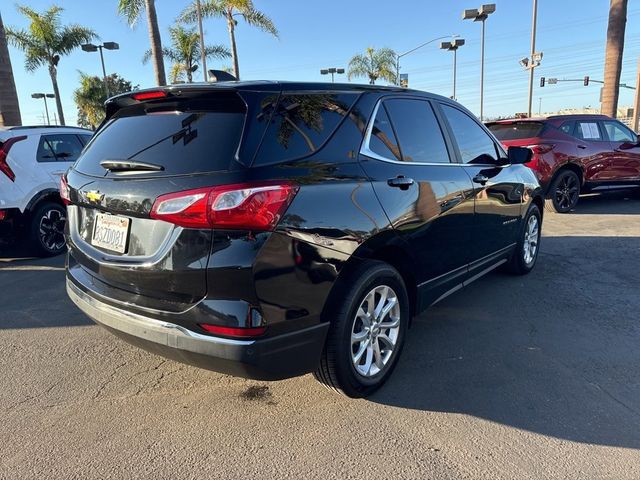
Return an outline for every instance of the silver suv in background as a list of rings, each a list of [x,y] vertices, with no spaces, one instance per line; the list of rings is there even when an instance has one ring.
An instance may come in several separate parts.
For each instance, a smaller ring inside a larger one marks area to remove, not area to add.
[[[60,177],[73,164],[92,135],[91,131],[76,127],[42,126],[24,126],[20,127],[0,127],[0,240],[21,239],[29,241],[35,253],[41,255],[56,255],[62,253],[65,248],[63,232],[66,218],[66,210],[59,194]]]

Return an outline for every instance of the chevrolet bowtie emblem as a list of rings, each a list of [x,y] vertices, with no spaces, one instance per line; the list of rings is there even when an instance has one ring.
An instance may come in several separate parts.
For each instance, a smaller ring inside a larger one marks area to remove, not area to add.
[[[104,197],[104,194],[99,193],[99,191],[87,191],[85,195],[88,201],[98,203],[100,203]]]

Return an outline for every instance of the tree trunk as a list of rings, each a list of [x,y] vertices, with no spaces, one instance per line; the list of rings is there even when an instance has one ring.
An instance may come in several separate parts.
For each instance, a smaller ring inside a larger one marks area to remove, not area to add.
[[[18,126],[22,125],[19,105],[12,68],[11,61],[9,54],[5,32],[1,16],[0,17],[0,126]]]
[[[603,89],[602,94],[602,98],[601,113],[615,118],[617,115],[617,110],[623,53],[627,11],[627,0],[611,0],[608,25]]]
[[[227,12],[227,20],[228,28],[230,39],[231,52],[233,64],[234,75],[238,81],[239,79],[240,81],[239,66],[236,43],[235,36],[235,20],[234,20],[231,12]]]
[[[49,72],[51,77],[54,95],[55,95],[56,106],[57,108],[59,121],[60,125],[66,126],[59,91],[57,80],[57,70],[55,66],[51,64],[49,67]]]
[[[162,86],[166,85],[166,77],[163,59],[160,31],[158,25],[157,16],[155,6],[155,0],[145,0],[151,49],[154,68],[155,77],[157,85]]]

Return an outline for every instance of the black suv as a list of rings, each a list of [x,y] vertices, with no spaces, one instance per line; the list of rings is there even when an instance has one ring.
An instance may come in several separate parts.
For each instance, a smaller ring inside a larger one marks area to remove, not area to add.
[[[249,378],[275,380],[312,372],[324,383],[352,397],[370,394],[386,380],[397,362],[412,316],[501,264],[517,274],[529,273],[537,259],[544,199],[533,172],[521,164],[530,160],[531,150],[514,147],[507,154],[487,129],[459,104],[437,95],[391,87],[277,82],[228,83],[179,85],[121,95],[107,101],[107,119],[62,181],[61,192],[68,205],[68,241],[67,291],[72,300],[91,318],[131,343],[181,362]]]

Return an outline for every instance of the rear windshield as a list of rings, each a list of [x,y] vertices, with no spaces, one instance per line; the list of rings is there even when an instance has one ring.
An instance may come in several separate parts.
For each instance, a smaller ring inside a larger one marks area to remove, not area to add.
[[[187,111],[176,111],[175,104],[170,107],[155,106],[152,108],[139,105],[120,110],[97,132],[73,168],[82,173],[95,176],[103,176],[108,173],[99,163],[105,160],[132,160],[163,166],[163,171],[144,174],[156,176],[211,172],[228,169],[235,156],[242,134],[245,117],[244,105],[239,99],[230,101],[226,99],[217,105],[207,101],[206,109],[201,109],[189,107]]]
[[[539,122],[514,122],[512,123],[497,123],[488,125],[489,130],[493,133],[498,140],[502,141],[515,140],[536,137],[540,136],[544,128],[544,124]]]

